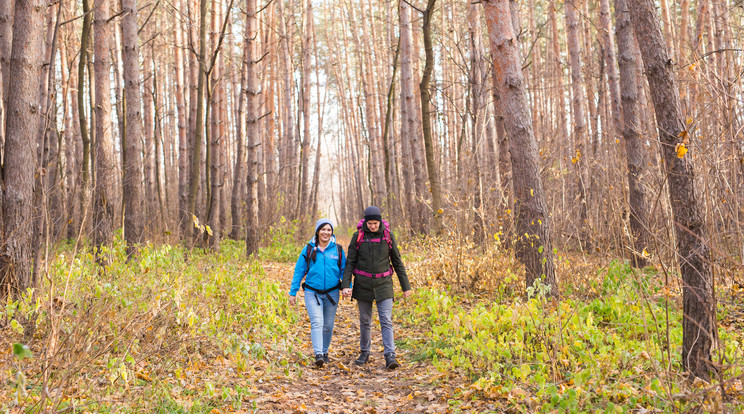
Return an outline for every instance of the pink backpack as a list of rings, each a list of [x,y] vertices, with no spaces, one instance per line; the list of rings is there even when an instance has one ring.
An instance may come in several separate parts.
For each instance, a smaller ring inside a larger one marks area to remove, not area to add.
[[[383,239],[388,243],[388,247],[392,249],[392,241],[390,233],[389,223],[382,219],[383,229]],[[358,234],[356,242],[356,247],[358,251],[361,244],[364,239],[364,232],[363,227],[365,220],[363,219],[357,224]],[[374,239],[370,239],[369,242],[381,242],[382,240],[378,238]]]

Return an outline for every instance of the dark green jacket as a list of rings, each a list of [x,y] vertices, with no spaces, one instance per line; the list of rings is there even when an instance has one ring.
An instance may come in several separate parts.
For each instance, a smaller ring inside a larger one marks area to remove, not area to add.
[[[353,287],[352,298],[368,302],[385,300],[394,297],[394,288],[392,274],[384,277],[375,278],[354,274],[355,269],[374,274],[381,274],[389,270],[391,263],[403,291],[412,290],[401,257],[394,235],[390,233],[392,249],[383,238],[383,223],[380,224],[380,229],[376,232],[370,232],[365,222],[363,226],[365,239],[380,239],[380,242],[361,242],[357,251],[357,243],[358,231],[354,233],[348,248],[347,260],[342,283],[342,288],[350,288],[353,274]]]

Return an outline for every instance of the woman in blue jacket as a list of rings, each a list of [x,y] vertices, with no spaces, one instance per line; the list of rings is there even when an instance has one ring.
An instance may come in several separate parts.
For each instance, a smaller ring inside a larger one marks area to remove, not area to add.
[[[332,222],[327,219],[319,219],[316,224],[314,237],[304,248],[296,263],[292,282],[289,294],[289,302],[293,307],[296,303],[296,295],[301,285],[305,291],[304,298],[306,307],[311,323],[311,339],[315,356],[315,366],[320,367],[329,362],[328,349],[331,341],[343,273],[345,268],[346,258],[342,247],[336,244]]]

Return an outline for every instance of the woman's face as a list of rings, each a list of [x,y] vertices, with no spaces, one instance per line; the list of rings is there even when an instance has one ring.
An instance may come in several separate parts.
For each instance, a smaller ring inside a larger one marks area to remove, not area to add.
[[[371,232],[375,232],[378,231],[380,225],[380,221],[376,220],[368,220],[366,223],[368,228]]]
[[[318,236],[321,243],[325,243],[329,242],[333,233],[332,227],[328,224],[326,224],[322,227],[321,227],[318,233]]]

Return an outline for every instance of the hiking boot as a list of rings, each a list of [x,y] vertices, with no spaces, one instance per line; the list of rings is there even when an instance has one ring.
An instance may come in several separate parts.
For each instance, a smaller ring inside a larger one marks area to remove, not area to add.
[[[326,353],[324,354],[323,355],[323,360],[325,364],[326,362],[326,364],[330,363],[330,359],[327,353]]]
[[[369,359],[370,353],[367,351],[361,351],[359,357],[353,362],[357,365],[363,365],[367,363]]]
[[[321,353],[315,355],[315,366],[319,368],[323,366],[325,361],[324,362],[323,354],[319,354]]]
[[[385,365],[387,369],[392,370],[400,366],[400,365],[396,359],[395,354],[391,353],[385,355]]]

